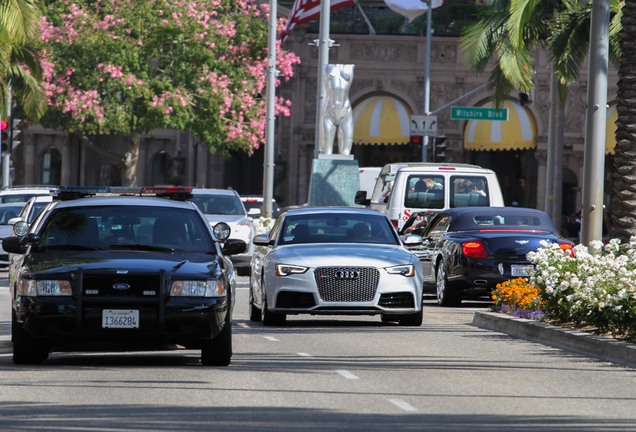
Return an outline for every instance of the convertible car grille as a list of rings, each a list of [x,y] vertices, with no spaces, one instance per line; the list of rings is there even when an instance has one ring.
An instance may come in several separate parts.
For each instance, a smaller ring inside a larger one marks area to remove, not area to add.
[[[117,297],[146,297],[149,295],[157,295],[159,291],[160,281],[159,276],[154,277],[146,275],[141,276],[125,275],[127,276],[117,275],[85,275],[83,281],[83,286],[84,294]]]
[[[373,300],[379,281],[379,271],[374,268],[350,267],[322,267],[315,270],[315,278],[321,300],[329,302],[367,302]]]

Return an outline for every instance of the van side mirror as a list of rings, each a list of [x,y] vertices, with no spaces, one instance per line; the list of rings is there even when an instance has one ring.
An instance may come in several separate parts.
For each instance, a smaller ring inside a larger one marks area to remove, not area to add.
[[[370,199],[367,199],[367,195],[366,191],[362,190],[356,192],[355,197],[355,203],[361,205],[365,206],[369,206],[370,204]]]

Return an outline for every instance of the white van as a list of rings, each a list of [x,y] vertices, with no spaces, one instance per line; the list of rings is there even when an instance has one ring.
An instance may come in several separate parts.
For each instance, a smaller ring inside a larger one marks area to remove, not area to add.
[[[367,194],[367,196],[371,196],[377,180],[382,169],[382,167],[359,167],[359,181],[360,185],[359,190],[365,191]]]
[[[474,206],[504,206],[503,195],[495,172],[475,165],[443,163],[414,162],[412,163],[394,163],[385,165],[380,172],[370,199],[363,193],[356,194],[356,203],[382,211],[391,221],[399,231],[413,212],[434,211],[448,208]]]

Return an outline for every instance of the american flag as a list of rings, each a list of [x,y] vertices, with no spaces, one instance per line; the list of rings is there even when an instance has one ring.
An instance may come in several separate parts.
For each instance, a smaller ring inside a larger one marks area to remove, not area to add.
[[[288,36],[292,29],[301,24],[315,20],[320,16],[321,8],[321,0],[295,0],[294,4],[290,12],[286,28],[281,32],[280,39],[284,41]],[[354,4],[354,0],[331,0],[331,6],[330,10],[333,10]]]

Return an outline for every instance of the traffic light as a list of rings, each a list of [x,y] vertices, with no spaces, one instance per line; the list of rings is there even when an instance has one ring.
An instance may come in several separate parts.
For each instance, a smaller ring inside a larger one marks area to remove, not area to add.
[[[433,158],[433,162],[445,162],[446,156],[447,137],[436,137],[434,139]]]
[[[22,132],[18,127],[22,121],[22,119],[13,119],[12,122],[11,132],[10,145],[10,149],[12,150],[16,148],[21,142],[20,134]]]
[[[410,136],[409,147],[410,161],[420,161],[421,159],[422,146],[423,140],[423,136],[416,135],[414,136]]]
[[[9,138],[9,125],[7,121],[5,120],[0,120],[1,141],[1,151],[4,152],[8,150]]]

